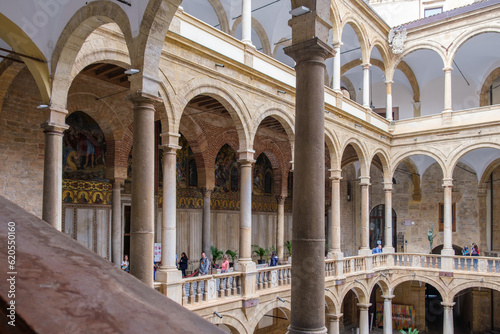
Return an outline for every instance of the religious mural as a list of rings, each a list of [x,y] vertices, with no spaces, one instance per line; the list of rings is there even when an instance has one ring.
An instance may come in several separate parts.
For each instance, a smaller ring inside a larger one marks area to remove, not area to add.
[[[63,145],[63,178],[77,180],[105,180],[105,152],[106,148],[104,139],[104,135],[98,124],[89,116],[85,112],[77,111],[67,117],[66,122],[70,127],[64,132]]]
[[[273,175],[272,166],[269,160],[266,155],[263,153],[258,157],[254,166],[253,173],[253,194],[258,195],[272,195]]]
[[[238,164],[236,158],[236,153],[230,145],[225,144],[219,151],[216,157],[215,164],[215,183],[214,192],[225,193],[238,191]]]
[[[185,188],[188,187],[197,187],[197,172],[196,163],[194,158],[194,154],[188,142],[185,137],[181,134],[178,145],[182,147],[177,151],[176,163],[177,175],[177,187]]]

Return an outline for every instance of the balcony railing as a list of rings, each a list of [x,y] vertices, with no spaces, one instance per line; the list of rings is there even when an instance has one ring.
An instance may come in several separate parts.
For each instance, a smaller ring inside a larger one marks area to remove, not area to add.
[[[226,299],[241,296],[242,292],[241,283],[242,285],[241,279],[242,273],[238,272],[210,275],[206,275],[184,279],[182,282],[182,305],[192,305],[198,303],[209,301]]]

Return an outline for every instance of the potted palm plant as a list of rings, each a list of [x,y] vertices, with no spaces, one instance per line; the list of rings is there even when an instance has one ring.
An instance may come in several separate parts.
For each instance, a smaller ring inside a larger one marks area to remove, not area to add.
[[[230,267],[233,267],[235,261],[237,256],[237,252],[235,249],[234,251],[230,249],[228,249],[225,254],[229,256],[231,256],[231,262],[229,264]]]
[[[288,257],[288,261],[289,265],[291,263],[292,253],[292,241],[290,240],[286,241],[285,240],[284,247],[286,248],[289,255]]]
[[[212,262],[212,266],[215,267],[216,261],[219,259],[221,259],[224,253],[223,251],[214,246],[211,246],[210,249],[212,256],[213,260]]]
[[[257,245],[252,245],[253,251],[253,253],[257,255],[260,258],[257,260],[258,264],[263,264],[267,261],[268,255],[268,250]],[[266,257],[266,259],[263,258]]]

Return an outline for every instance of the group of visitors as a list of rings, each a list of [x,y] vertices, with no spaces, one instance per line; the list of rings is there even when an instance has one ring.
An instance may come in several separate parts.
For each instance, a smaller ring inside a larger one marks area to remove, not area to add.
[[[470,251],[468,247],[466,244],[462,250],[462,255],[465,256],[479,256],[479,250],[477,244],[473,243],[472,244]]]

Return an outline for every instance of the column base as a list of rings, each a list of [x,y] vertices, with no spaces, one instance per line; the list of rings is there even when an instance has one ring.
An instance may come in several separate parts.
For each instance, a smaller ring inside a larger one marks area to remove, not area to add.
[[[455,255],[455,251],[451,248],[449,249],[442,249],[441,254],[443,256],[453,256]]]
[[[180,304],[182,303],[182,272],[176,269],[159,269],[156,273],[156,282],[160,282],[165,285],[163,289],[164,293],[167,297]]]
[[[327,255],[327,259],[333,259],[340,260],[344,259],[344,257],[343,252],[342,252],[339,250],[330,250]]]
[[[234,265],[234,271],[245,272],[254,272],[257,270],[256,267],[256,263],[249,259],[239,259]]]
[[[383,247],[382,252],[383,253],[393,253],[395,252],[395,248],[393,247]]]
[[[363,256],[367,256],[372,254],[372,250],[368,248],[362,248],[358,251],[358,255]]]
[[[327,328],[325,327],[318,329],[310,329],[296,328],[292,328],[292,326],[289,326],[288,329],[287,334],[326,334],[327,332]]]

